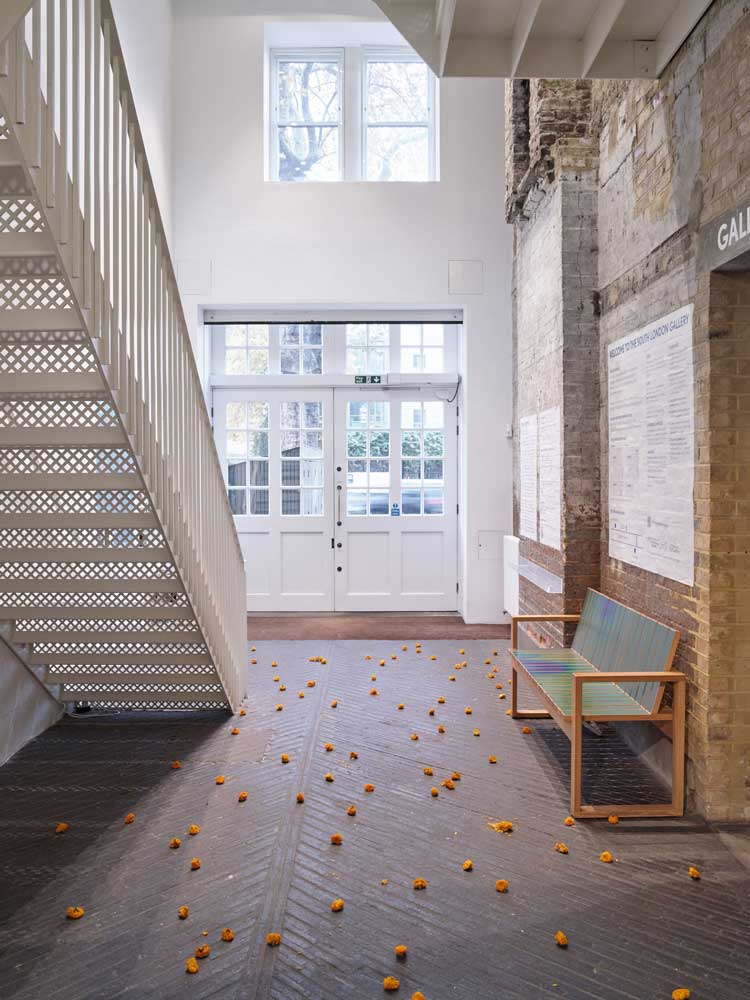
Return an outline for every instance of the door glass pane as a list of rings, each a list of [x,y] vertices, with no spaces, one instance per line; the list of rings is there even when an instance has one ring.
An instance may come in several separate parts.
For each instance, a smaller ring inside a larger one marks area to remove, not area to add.
[[[323,435],[321,431],[304,431],[302,435],[302,456],[308,458],[317,458],[323,456]]]
[[[269,407],[267,402],[252,402],[247,404],[248,422],[248,427],[261,429],[268,427],[268,415]]]
[[[300,423],[300,403],[296,402],[282,402],[280,408],[280,426],[283,428],[298,428]]]
[[[389,452],[389,433],[385,431],[383,432],[376,431],[370,433],[370,452],[371,456],[388,456]]]
[[[300,499],[300,491],[296,489],[282,489],[281,494],[281,513],[284,515],[299,515],[301,510]]]
[[[424,435],[424,454],[427,456],[442,456],[444,449],[444,434],[440,431],[426,431]]]
[[[252,489],[248,490],[249,508],[248,513],[252,515],[269,515],[270,511],[269,494],[269,490]]]
[[[361,490],[347,489],[347,516],[358,516],[367,514],[367,509],[368,495],[367,490]]]
[[[301,485],[307,487],[318,487],[323,485],[324,475],[323,462],[318,460],[303,460],[301,464]]]
[[[355,402],[349,401],[347,411],[347,426],[350,428],[366,428],[368,423],[368,404],[365,402]]]
[[[305,348],[303,351],[303,370],[305,374],[322,374],[322,350],[319,348]]]
[[[300,462],[296,460],[282,460],[281,465],[281,480],[282,486],[300,486]]]
[[[409,401],[401,404],[401,419],[402,427],[401,440],[401,465],[402,511],[403,515],[444,514],[443,480],[444,472],[444,433],[442,429],[444,422],[444,403],[437,401]]]
[[[245,432],[229,432],[227,435],[227,455],[232,458],[241,456],[244,457],[246,453],[247,441]]]
[[[324,419],[322,402],[314,400],[282,402],[280,406],[280,420],[282,427],[280,434],[281,513],[285,515],[322,516],[324,509],[324,492],[322,488],[325,483],[323,428]]]
[[[269,402],[255,400],[247,402],[234,400],[226,403],[227,443],[227,477],[230,505],[233,515],[243,515],[269,514],[268,490],[269,482],[268,472],[269,444],[268,434],[269,418]],[[262,336],[268,327],[248,327],[226,327],[236,331],[235,336],[239,339],[248,330],[250,339]]]
[[[421,491],[418,489],[409,489],[407,490],[402,490],[402,513],[405,515],[421,513]]]
[[[280,437],[281,455],[285,457],[299,457],[300,451],[300,431],[285,430],[281,432]]]
[[[268,433],[263,431],[250,431],[247,436],[248,438],[248,455],[251,457],[264,458],[268,458]]]
[[[281,374],[299,374],[300,367],[300,357],[299,350],[295,349],[288,349],[282,348],[280,352],[280,368]]]
[[[228,494],[231,512],[234,516],[243,515],[246,513],[246,491],[243,489],[231,489]]]
[[[225,343],[226,347],[244,347],[247,343],[247,327],[243,325],[227,325],[225,328]]]
[[[321,516],[323,513],[323,489],[304,489],[301,491],[302,501],[302,514],[308,516]]]
[[[267,487],[269,485],[268,472],[268,460],[260,461],[256,460],[247,462],[248,470],[248,483],[252,486],[263,486]]]
[[[383,516],[389,513],[390,493],[390,434],[388,430],[390,419],[390,403],[378,400],[362,401],[348,401],[347,408],[347,515],[352,516],[374,515]]]
[[[246,486],[246,465],[244,461],[240,463],[230,463],[228,466],[228,486]]]
[[[228,429],[244,428],[246,417],[244,404],[237,402],[231,402],[226,404],[226,425]]]
[[[370,501],[370,508],[369,513],[372,515],[389,515],[389,491],[371,490],[369,495]]]
[[[322,403],[318,402],[304,402],[304,426],[307,428],[322,428],[323,424],[323,412]]]
[[[436,514],[441,515],[444,513],[444,500],[443,487],[439,488],[428,488],[424,490],[424,515],[432,515]]]

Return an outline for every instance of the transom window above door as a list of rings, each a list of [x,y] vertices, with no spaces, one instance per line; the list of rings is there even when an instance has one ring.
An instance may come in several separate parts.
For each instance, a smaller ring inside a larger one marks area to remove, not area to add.
[[[437,85],[433,73],[411,48],[400,46],[379,48],[363,45],[349,45],[339,48],[317,48],[271,49],[269,61],[269,179],[279,182],[328,181],[422,182],[437,180],[435,110]]]

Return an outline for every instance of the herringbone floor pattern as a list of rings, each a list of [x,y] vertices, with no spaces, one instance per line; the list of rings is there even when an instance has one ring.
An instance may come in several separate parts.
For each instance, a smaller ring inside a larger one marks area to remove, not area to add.
[[[399,998],[421,991],[428,1000],[531,1000],[538,997],[595,1000],[667,1000],[676,987],[690,987],[692,1000],[737,1000],[748,995],[750,959],[746,941],[750,879],[706,825],[689,820],[562,825],[567,812],[567,742],[550,722],[532,724],[532,735],[506,716],[495,682],[508,690],[506,661],[490,640],[427,641],[421,654],[390,641],[258,642],[246,717],[206,716],[81,718],[66,721],[37,739],[0,770],[0,996],[5,1000],[226,998],[230,1000],[366,1000],[381,997],[386,974],[400,978]],[[587,739],[588,793],[655,799],[663,793],[613,735]],[[212,948],[196,975],[186,975],[185,960],[204,942]],[[487,827],[494,819],[512,819],[515,831],[503,835]],[[280,948],[268,948],[264,939],[271,930],[283,934]],[[82,920],[65,920],[69,904],[86,908]],[[489,679],[485,658],[502,662],[497,679]],[[553,937],[560,928],[570,938],[567,950],[558,949]],[[462,774],[453,792],[440,785],[455,770]],[[406,943],[409,957],[399,962],[392,949]],[[224,925],[234,929],[233,943],[219,940]],[[605,848],[617,858],[610,866],[597,859]],[[506,895],[494,891],[499,877],[511,883]],[[689,864],[703,870],[700,882],[688,878]],[[417,876],[429,881],[423,893],[411,888]],[[343,897],[344,912],[331,913],[330,902]],[[569,844],[568,856],[553,851],[558,839]],[[176,917],[179,905],[191,907],[186,921]],[[343,834],[342,846],[330,845],[332,833]],[[70,824],[63,834],[52,832],[60,820]],[[201,870],[190,871],[190,858],[201,858]],[[178,851],[167,846],[175,835],[183,840]],[[186,834],[190,823],[201,825],[197,837]]]

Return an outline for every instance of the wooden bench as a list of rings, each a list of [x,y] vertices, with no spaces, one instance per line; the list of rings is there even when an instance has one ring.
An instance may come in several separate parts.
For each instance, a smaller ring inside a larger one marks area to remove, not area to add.
[[[589,589],[580,615],[522,615],[513,617],[511,639],[512,693],[511,714],[516,719],[553,718],[571,741],[571,814],[576,818],[606,816],[612,813],[630,816],[681,816],[684,808],[685,675],[671,670],[679,633],[595,591]],[[581,801],[583,722],[655,722],[672,737],[672,801],[668,804],[611,804],[594,806]],[[518,624],[533,621],[579,622],[571,648],[522,650],[518,648]],[[530,681],[545,706],[545,711],[518,709],[518,670]],[[666,683],[673,686],[673,701],[670,709],[661,709]]]

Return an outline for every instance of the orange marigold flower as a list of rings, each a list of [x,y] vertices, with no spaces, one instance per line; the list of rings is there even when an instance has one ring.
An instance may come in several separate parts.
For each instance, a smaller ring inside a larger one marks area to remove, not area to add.
[[[604,863],[612,863],[614,859],[612,855],[609,851],[604,851],[599,855],[599,860]]]
[[[326,773],[324,777],[327,782],[331,783],[334,781],[334,777],[332,773],[328,772],[329,773]]]
[[[55,834],[60,834],[66,832],[69,828],[69,824],[66,822],[59,822],[56,826],[54,830]]]
[[[84,907],[78,906],[69,906],[66,911],[66,917],[71,920],[78,920],[84,915],[85,911]]]
[[[439,796],[439,792],[438,788],[434,787],[432,787],[430,793],[432,797],[437,797]]]
[[[386,976],[383,981],[383,987],[384,991],[388,991],[392,992],[398,990],[400,987],[400,982],[397,978],[390,976]]]
[[[500,879],[496,881],[495,888],[497,892],[501,893],[505,893],[508,891],[509,885],[508,881],[504,879]]]
[[[300,699],[304,699],[305,695],[304,691],[299,691],[298,694],[298,696]]]
[[[565,934],[561,931],[557,931],[555,935],[555,940],[558,946],[565,949],[568,945],[568,940]]]
[[[337,700],[333,700],[330,705],[330,707],[334,709],[337,707],[338,703],[338,701]]]
[[[246,791],[241,791],[238,796],[238,802],[244,802],[247,800],[248,796],[248,792]]]
[[[364,785],[364,790],[366,793],[370,793],[374,792],[375,788],[375,784],[368,783]]]
[[[358,759],[358,753],[359,752],[351,750],[353,751],[350,751],[349,756],[351,760],[355,760]]]
[[[690,1000],[691,992],[688,988],[676,988],[672,993],[672,1000]]]
[[[324,746],[324,750],[328,752],[330,752],[334,750],[334,745],[331,743],[325,743]]]
[[[369,693],[372,696],[377,696],[379,693],[377,689],[376,688],[372,688]]]
[[[299,792],[296,796],[296,802],[299,804],[303,804],[305,800],[304,795],[303,793]],[[331,780],[333,780],[332,776],[331,775]]]
[[[181,842],[180,838],[175,837],[170,840],[169,845],[170,849],[176,849],[181,846]]]
[[[313,679],[306,681],[306,684],[307,688],[314,688],[316,685],[316,681]]]
[[[372,657],[370,654],[366,654],[364,658],[367,662],[368,661],[372,659]]]
[[[532,729],[528,726],[524,726],[522,729],[522,733],[525,734],[530,734],[532,733]]]
[[[692,866],[688,868],[688,873],[691,878],[698,881],[701,877],[700,871],[696,868]]]
[[[513,831],[513,821],[499,821],[494,823],[489,823],[488,826],[496,832],[509,833]]]
[[[391,659],[393,660],[397,660],[397,655],[395,654],[391,654]]]
[[[467,706],[464,711],[465,711],[465,714],[471,716],[473,711],[471,707]]]
[[[433,774],[433,769],[430,767],[424,767],[423,769],[423,773],[428,776],[432,776]]]
[[[280,758],[281,764],[285,764],[289,763],[290,759],[289,755],[285,753],[282,753]]]
[[[207,957],[210,953],[211,949],[208,944],[204,944],[198,946],[195,951],[195,957],[198,959],[203,959]]]
[[[505,693],[501,693],[498,697],[499,697],[499,700],[505,700],[506,698],[506,697]]]
[[[186,962],[186,972],[189,974],[194,974],[198,973],[199,969],[199,965],[194,957],[190,957]]]
[[[276,711],[279,712],[283,710],[283,705],[281,704],[277,704],[276,707]]]
[[[330,905],[330,907],[333,912],[341,912],[344,907],[344,900],[340,898],[336,898]]]
[[[575,819],[571,816],[567,816],[564,821],[564,825],[565,825],[569,827],[575,825]]]
[[[130,812],[125,816],[123,821],[125,825],[130,825],[135,821],[136,817],[135,813]]]
[[[413,888],[418,891],[426,889],[428,883],[425,879],[421,878],[416,878],[413,882]]]
[[[408,648],[407,645],[402,645],[401,649],[403,650],[401,651],[407,651]]]
[[[371,676],[371,681],[375,682],[377,679],[377,675],[373,674]]]
[[[272,933],[267,934],[266,938],[266,942],[268,946],[275,947],[279,946],[281,942],[281,935],[278,933]]]
[[[419,991],[415,991],[412,995],[411,1000],[426,1000],[426,998],[423,993]]]
[[[223,785],[225,782],[225,778],[223,775],[219,775],[215,777],[215,784],[218,785]]]
[[[199,858],[192,858],[191,861],[191,870],[199,870],[201,867],[201,862]]]
[[[402,944],[397,944],[394,948],[395,955],[399,958],[405,958],[407,955],[407,946]]]
[[[380,667],[381,666],[385,666],[386,661],[383,659],[382,658],[379,662]]]
[[[247,714],[246,710],[243,708],[242,708],[239,713],[240,717],[245,717]]]
[[[415,733],[411,733],[413,734],[410,734],[410,740],[414,741],[418,741],[419,739],[419,735]]]
[[[286,685],[282,684],[279,687],[279,692],[284,692],[287,690]]]
[[[356,805],[352,804],[348,807],[347,811],[347,815],[352,816],[356,816],[357,812]]]
[[[497,650],[493,650],[492,656],[496,656],[498,655],[498,651]]]
[[[490,660],[489,658],[484,660],[485,665],[491,665],[491,658]]]
[[[171,769],[172,769],[176,770],[181,768],[181,764],[179,760],[173,760],[171,764]]]
[[[462,866],[463,870],[469,872],[473,870],[473,862],[470,858],[464,861]]]
[[[389,884],[389,880],[387,879],[382,879],[381,881],[381,885],[385,886]]]
[[[459,655],[464,655],[465,653],[465,648],[464,650],[463,648],[459,650]]]
[[[221,940],[226,942],[230,942],[234,940],[234,932],[229,928],[224,927],[221,932]]]
[[[454,790],[455,786],[454,782],[449,778],[447,778],[441,782],[441,785],[449,790]]]
[[[257,660],[256,658],[252,658],[251,660],[251,664],[255,665],[257,664]]]
[[[200,831],[200,826],[196,824],[190,824],[188,831],[189,835],[193,836],[198,834]]]
[[[405,706],[404,703],[400,703],[397,705],[397,709],[399,710],[403,710]]]
[[[502,684],[500,683],[496,683],[495,686],[496,690],[502,690]]]
[[[254,652],[256,651],[256,646],[253,645],[251,648],[251,651]]]
[[[455,682],[456,678],[454,675],[450,675],[447,679],[451,682]]]
[[[488,755],[488,763],[492,764],[496,764],[497,760],[496,756],[492,755]]]
[[[273,682],[279,682],[280,678],[280,676],[278,675],[274,675],[273,680]]]
[[[178,907],[178,918],[182,920],[186,919],[189,914],[189,907],[185,905]]]
[[[562,842],[556,842],[554,846],[554,850],[559,853],[564,854],[568,854],[569,852],[567,845]]]
[[[619,822],[619,817],[616,815],[612,815],[608,816],[608,823],[612,825],[617,825]]]
[[[430,716],[434,716],[436,711],[434,707],[431,707],[428,711],[428,715]]]
[[[512,713],[512,708],[511,710],[510,708],[506,710],[506,715],[510,716]]]
[[[330,838],[330,843],[335,846],[339,846],[343,844],[343,836],[339,833],[334,833]]]
[[[431,655],[430,658],[433,662],[434,661],[437,659],[436,655]]]
[[[440,734],[444,734],[446,731],[444,726],[440,725],[439,727],[438,725],[437,732]]]
[[[455,781],[459,781],[461,780],[461,776],[460,772],[454,771],[451,775],[451,779]]]
[[[278,665],[277,661],[273,660],[272,662],[271,660],[271,666],[274,667],[278,666]]]
[[[440,696],[437,700],[438,704],[444,704],[446,700],[444,696]]]
[[[473,734],[475,737],[479,737],[480,735],[480,731],[479,729],[475,729],[473,730]]]

